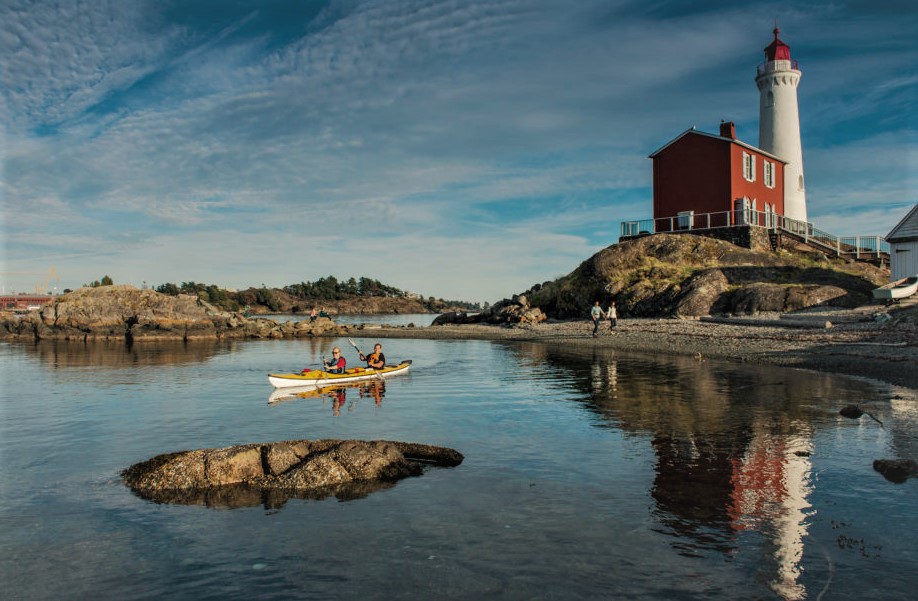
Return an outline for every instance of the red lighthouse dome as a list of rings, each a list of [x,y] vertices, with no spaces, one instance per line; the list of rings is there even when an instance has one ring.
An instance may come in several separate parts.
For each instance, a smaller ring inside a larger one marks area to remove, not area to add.
[[[776,26],[773,31],[774,35],[774,39],[772,43],[764,49],[766,61],[785,60],[791,60],[790,51],[790,47],[778,38],[779,30]]]

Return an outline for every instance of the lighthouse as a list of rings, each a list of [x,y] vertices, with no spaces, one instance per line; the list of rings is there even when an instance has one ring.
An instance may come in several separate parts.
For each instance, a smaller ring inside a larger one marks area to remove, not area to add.
[[[785,189],[784,214],[789,218],[806,222],[807,216],[797,93],[797,89],[802,73],[798,68],[797,61],[791,59],[790,47],[778,38],[779,28],[773,29],[774,41],[764,49],[765,59],[758,67],[755,81],[760,93],[759,148],[786,161],[784,176]]]

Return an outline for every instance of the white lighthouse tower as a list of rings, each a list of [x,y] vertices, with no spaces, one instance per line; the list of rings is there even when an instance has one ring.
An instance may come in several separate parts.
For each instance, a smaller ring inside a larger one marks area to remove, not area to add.
[[[785,195],[784,215],[789,218],[806,222],[807,216],[797,93],[797,88],[802,74],[796,62],[790,57],[790,47],[778,38],[779,31],[777,27],[773,30],[774,40],[764,51],[766,60],[757,67],[756,83],[760,93],[760,113],[759,148],[788,162],[784,171]]]

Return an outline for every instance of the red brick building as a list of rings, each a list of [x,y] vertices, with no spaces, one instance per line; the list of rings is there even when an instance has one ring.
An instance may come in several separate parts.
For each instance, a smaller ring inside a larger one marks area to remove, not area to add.
[[[784,215],[784,174],[785,162],[775,156],[736,139],[735,126],[732,122],[721,123],[719,136],[692,129],[686,131],[650,155],[653,162],[653,212],[657,231],[742,225],[758,222],[762,226],[770,226],[771,215]]]

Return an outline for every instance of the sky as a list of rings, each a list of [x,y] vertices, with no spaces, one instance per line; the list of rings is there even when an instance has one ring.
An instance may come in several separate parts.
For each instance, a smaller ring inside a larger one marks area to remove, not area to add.
[[[721,120],[735,121],[739,140],[758,145],[758,97],[754,77],[776,22],[803,74],[798,92],[809,220],[818,228],[837,235],[886,235],[918,200],[918,4],[910,0],[717,1],[617,0],[382,0],[74,0],[46,1],[1,0],[0,13],[0,292],[72,289],[109,275],[117,284],[205,283],[227,288],[276,287],[333,276],[339,279],[367,277],[425,296],[492,303],[573,271],[583,260],[618,241],[620,222],[652,217],[652,153],[690,127],[717,134]]]

